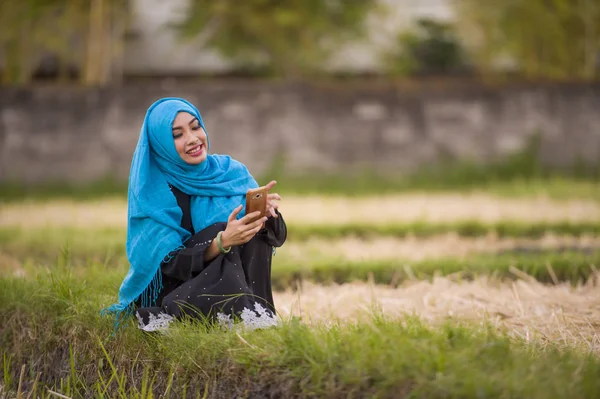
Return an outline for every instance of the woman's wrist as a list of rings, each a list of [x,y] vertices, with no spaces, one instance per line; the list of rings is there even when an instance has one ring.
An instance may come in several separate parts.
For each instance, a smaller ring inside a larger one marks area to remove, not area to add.
[[[221,247],[226,251],[231,248],[232,244],[233,243],[230,243],[228,238],[226,235],[225,231],[223,231],[219,233],[218,236],[220,235],[220,240],[217,241],[218,242],[220,241]]]

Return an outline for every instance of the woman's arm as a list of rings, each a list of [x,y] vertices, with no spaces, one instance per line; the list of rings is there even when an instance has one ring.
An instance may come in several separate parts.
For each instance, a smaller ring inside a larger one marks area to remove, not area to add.
[[[245,216],[238,220],[236,218],[237,214],[241,211],[242,206],[238,206],[230,215],[225,230],[221,232],[221,247],[226,250],[234,245],[240,245],[244,244],[257,234],[261,227],[261,225],[267,221],[266,216],[250,223],[251,218],[258,216],[258,211]],[[204,261],[209,262],[218,256],[221,252],[218,246],[217,237],[214,238],[204,252]]]
[[[164,275],[182,281],[186,281],[192,278],[194,274],[200,273],[204,268],[205,264],[205,260],[204,260],[208,244],[198,245],[186,248],[171,251],[161,264],[161,270]]]
[[[203,271],[205,266],[218,256],[219,252],[218,248],[215,242],[215,237],[218,231],[226,229],[226,223],[219,223],[205,229],[189,238],[183,245],[183,247],[170,252],[163,261],[161,267],[163,274],[181,281],[186,281]]]
[[[215,237],[212,241],[210,245],[208,246],[204,252],[204,262],[209,262],[216,258],[220,253],[220,251],[217,246],[216,237]],[[228,248],[225,245],[224,248]]]
[[[173,251],[167,256],[161,265],[162,272],[166,275],[182,281],[187,281],[195,274],[199,273],[204,269],[205,265],[213,260],[221,253],[217,244],[216,234],[212,239],[199,243],[195,242],[196,235],[185,243],[186,248]],[[268,220],[265,217],[249,223],[252,218],[258,216],[258,212],[247,215],[238,220],[236,218],[237,214],[241,211],[242,207],[240,206],[230,214],[227,224],[221,234],[221,245],[225,250],[234,245],[242,245],[249,241],[260,229],[262,224]]]

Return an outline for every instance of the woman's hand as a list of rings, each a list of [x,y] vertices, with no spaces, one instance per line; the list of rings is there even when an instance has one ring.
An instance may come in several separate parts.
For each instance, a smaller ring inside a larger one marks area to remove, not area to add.
[[[267,194],[266,216],[268,217],[272,217],[277,218],[278,216],[275,210],[277,210],[279,206],[275,201],[277,201],[281,200],[281,198],[277,193]],[[277,182],[274,180],[272,181],[266,185],[267,190],[269,190],[273,187],[274,187]]]
[[[225,249],[234,245],[241,245],[246,243],[258,233],[262,227],[263,223],[267,220],[266,216],[262,218],[252,221],[255,218],[261,213],[258,211],[248,214],[238,220],[236,218],[244,206],[240,205],[235,208],[229,216],[226,228],[221,235],[221,244]]]

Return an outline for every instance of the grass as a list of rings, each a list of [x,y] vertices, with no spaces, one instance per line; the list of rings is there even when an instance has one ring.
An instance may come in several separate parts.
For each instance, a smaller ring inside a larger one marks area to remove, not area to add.
[[[600,200],[600,181],[595,177],[587,177],[552,175],[546,176],[523,176],[518,174],[502,177],[491,175],[463,176],[459,171],[455,178],[445,172],[420,172],[413,176],[389,176],[368,172],[356,174],[324,174],[290,175],[268,174],[257,179],[262,184],[274,179],[278,180],[277,191],[283,195],[337,195],[355,197],[421,192],[426,193],[446,193],[451,192],[474,193],[485,192],[492,195],[519,198],[537,196],[545,196],[558,200],[581,199]],[[68,198],[83,201],[115,196],[126,198],[127,192],[127,181],[108,178],[79,185],[60,182],[48,182],[43,184],[31,185],[14,182],[0,182],[0,202],[14,202],[26,199],[40,201],[59,198]]]
[[[369,238],[386,236],[400,238],[409,236],[430,237],[447,233],[454,233],[464,237],[473,237],[494,234],[500,237],[523,238],[539,238],[547,234],[579,236],[586,235],[599,235],[600,225],[596,223],[572,223],[568,222],[538,223],[505,222],[495,223],[485,223],[473,221],[447,223],[416,223],[385,225],[351,224],[338,226],[320,226],[288,225],[288,240],[300,242],[313,238],[322,238],[333,239],[351,236]],[[126,232],[124,228],[96,228],[46,227],[38,229],[27,229],[15,227],[1,227],[0,232],[0,245],[4,253],[23,261],[32,260],[39,262],[53,262],[62,251],[68,251],[71,257],[79,263],[92,261],[106,263],[125,263],[125,246]]]
[[[410,236],[427,237],[448,233],[455,233],[463,237],[475,237],[490,234],[494,234],[500,237],[525,238],[539,238],[549,233],[561,235],[569,235],[578,236],[588,234],[600,234],[600,225],[595,222],[537,222],[529,223],[513,221],[507,221],[492,223],[465,220],[461,221],[444,223],[426,222],[419,222],[386,224],[376,224],[370,225],[366,223],[339,225],[322,225],[314,226],[308,225],[288,226],[288,238],[295,240],[305,240],[312,237],[337,238],[348,236],[356,236],[362,238],[381,236],[402,237]]]
[[[66,255],[76,263],[83,264],[91,262],[96,262],[118,264],[126,261],[125,252],[126,233],[125,229],[110,228],[102,229],[56,228],[47,228],[34,230],[15,228],[0,228],[0,244],[4,253],[25,262],[32,261],[44,263],[53,263],[59,255]]]
[[[482,192],[503,197],[514,197],[518,198],[538,196],[546,196],[557,200],[580,199],[600,200],[600,183],[594,179],[555,176],[549,177],[534,177],[530,178],[517,176],[505,179],[486,178],[482,177],[474,180],[465,179],[461,181],[445,180],[444,176],[435,177],[431,176],[399,177],[384,177],[367,173],[356,176],[334,175],[321,175],[316,179],[314,175],[285,177],[274,177],[278,182],[278,190],[281,194],[306,195],[339,195],[352,197],[357,196],[362,197],[366,196],[421,192],[426,193],[446,193],[459,191],[463,193]]]
[[[434,326],[409,315],[388,319],[378,307],[370,308],[359,323],[332,319],[308,326],[292,316],[275,329],[256,331],[225,331],[189,321],[175,324],[166,334],[145,334],[136,329],[132,320],[114,335],[112,319],[99,316],[99,310],[115,301],[119,285],[127,269],[124,228],[26,228],[0,227],[0,310],[0,348],[3,370],[0,397],[57,397],[52,391],[68,397],[186,397],[219,398],[244,397],[365,397],[392,398],[551,397],[588,398],[600,396],[600,357],[577,344],[549,340],[542,330],[522,338],[479,320],[475,323],[448,321]],[[587,251],[559,250],[518,251],[416,261],[394,259],[371,261],[351,261],[330,255],[324,257],[308,253],[302,261],[280,251],[274,259],[272,282],[275,289],[297,287],[306,281],[328,284],[359,280],[399,286],[404,280],[429,279],[438,274],[457,280],[488,276],[504,279],[533,278],[544,283],[597,281],[591,277],[600,259],[600,251],[593,248]],[[538,238],[548,232],[571,235],[598,234],[597,223],[535,223],[511,222],[487,223],[470,221],[443,223],[415,223],[372,226],[365,223],[339,226],[289,226],[289,239],[299,242],[316,237],[336,238],[349,236],[370,237],[414,235],[424,237],[453,232],[469,238],[491,233],[500,236]],[[566,335],[591,339],[588,325],[585,330],[566,320],[560,326]],[[597,319],[584,311],[573,316],[595,323]],[[564,319],[564,314],[548,308],[544,314]],[[515,318],[527,328],[527,319]],[[19,278],[12,272],[24,270]]]
[[[458,398],[472,397],[585,398],[596,397],[600,392],[600,359],[553,344],[542,346],[502,336],[489,327],[452,322],[433,328],[410,316],[396,320],[386,319],[374,309],[368,322],[353,324],[335,322],[310,328],[294,319],[284,321],[280,327],[262,331],[221,331],[190,322],[178,323],[165,335],[142,334],[130,323],[112,337],[112,319],[100,317],[97,311],[111,300],[104,291],[114,278],[92,268],[84,278],[76,277],[66,265],[53,268],[35,280],[5,278],[0,280],[0,343],[4,357],[4,389],[13,392],[31,393],[36,378],[36,396],[48,397],[48,389],[70,397],[110,396],[117,397],[183,396],[220,398],[265,396],[288,397],[363,397],[398,398],[431,397]]]
[[[324,284],[371,280],[376,283],[396,286],[405,280],[413,278],[428,279],[436,275],[456,275],[468,279],[483,275],[512,279],[519,276],[518,272],[526,273],[544,283],[567,281],[574,283],[587,280],[594,272],[600,263],[600,248],[572,249],[521,249],[496,253],[483,253],[462,257],[441,257],[416,261],[400,258],[373,260],[350,260],[343,257],[315,255],[308,251],[301,259],[283,254],[276,255],[273,260],[272,283],[274,289],[281,290],[291,287],[296,287],[305,280]],[[3,266],[10,273],[16,269],[23,269],[27,275],[39,275],[40,271],[56,262],[73,266],[76,273],[83,276],[100,267],[101,271],[97,273],[111,275],[114,279],[107,292],[115,292],[129,265],[125,257],[122,237],[105,236],[94,233],[87,237],[74,230],[70,246],[64,246],[58,234],[32,236],[25,234],[21,237],[9,234],[0,235],[3,240],[3,251],[14,259],[18,259],[20,264]]]
[[[429,279],[436,275],[447,276],[453,275],[465,279],[470,279],[480,276],[490,276],[506,279],[514,279],[526,274],[543,283],[566,281],[574,283],[586,281],[596,270],[596,265],[600,264],[600,251],[585,253],[570,251],[559,253],[552,251],[542,251],[537,253],[507,254],[488,254],[471,256],[467,258],[444,258],[415,261],[396,259],[373,261],[351,261],[340,259],[322,259],[311,262],[275,261],[272,273],[272,282],[274,289],[282,290],[291,287],[296,287],[304,281],[309,281],[322,284],[341,284],[354,281],[372,281],[378,284],[388,284],[395,286],[408,279]]]

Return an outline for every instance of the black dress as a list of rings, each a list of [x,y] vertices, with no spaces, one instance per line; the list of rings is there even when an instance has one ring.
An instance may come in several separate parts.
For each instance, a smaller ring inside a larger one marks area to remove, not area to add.
[[[270,217],[263,228],[246,244],[232,247],[229,253],[220,255],[208,262],[204,262],[204,251],[209,247],[219,231],[223,231],[226,226],[225,222],[216,223],[197,232],[193,229],[190,208],[190,196],[171,186],[172,191],[183,214],[181,225],[193,235],[184,244],[185,248],[171,252],[161,263],[163,288],[158,297],[155,306],[142,308],[139,301],[135,302],[136,314],[140,328],[146,331],[152,331],[164,328],[173,320],[186,316],[213,321],[230,326],[236,319],[251,328],[266,327],[276,323],[271,284],[271,264],[274,248],[282,246],[286,239],[287,233],[285,222],[278,211],[278,218]]]

